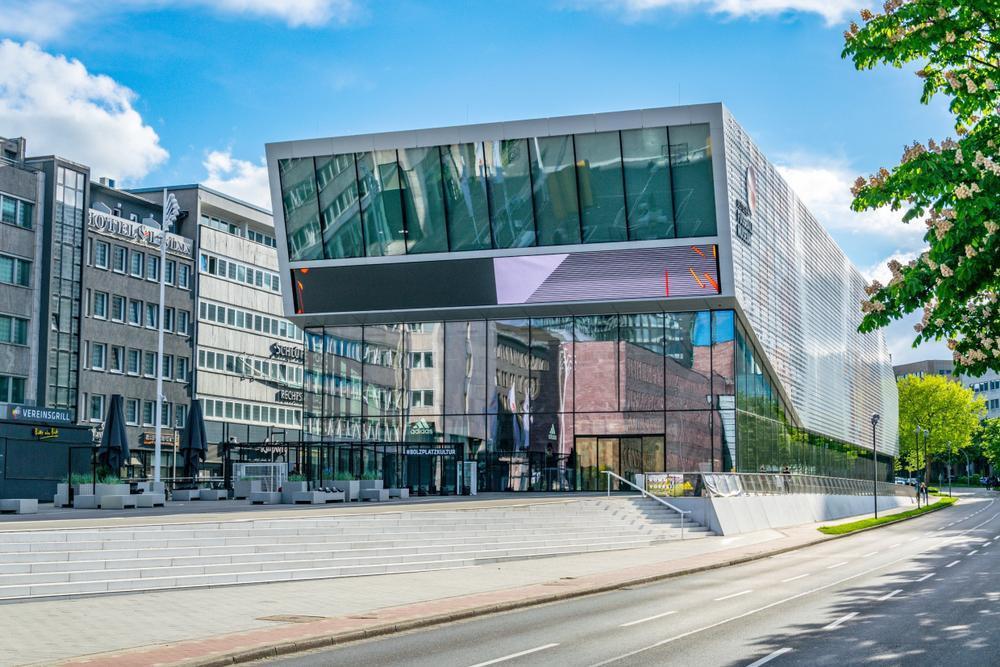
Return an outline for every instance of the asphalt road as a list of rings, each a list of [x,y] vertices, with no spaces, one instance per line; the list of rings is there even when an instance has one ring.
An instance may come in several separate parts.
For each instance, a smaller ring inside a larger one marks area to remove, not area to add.
[[[1000,496],[966,497],[959,505],[927,516],[754,562],[634,588],[505,613],[299,655],[267,663],[293,667],[338,665],[456,667],[485,667],[489,665],[718,665],[747,667],[793,665],[1000,665]]]

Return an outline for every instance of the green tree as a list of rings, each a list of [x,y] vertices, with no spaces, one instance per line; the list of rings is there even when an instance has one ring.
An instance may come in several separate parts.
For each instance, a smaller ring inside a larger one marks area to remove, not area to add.
[[[988,461],[995,471],[1000,469],[1000,418],[983,420],[980,431],[977,434],[976,441],[982,456]]]
[[[886,64],[898,68],[918,62],[917,76],[923,78],[922,104],[939,95],[947,96],[957,138],[905,146],[900,164],[891,170],[883,168],[868,178],[859,178],[852,190],[854,211],[887,207],[904,211],[904,223],[926,223],[928,251],[906,265],[891,261],[892,280],[884,286],[875,281],[867,290],[871,300],[863,302],[861,332],[873,331],[922,307],[924,311],[913,345],[926,341],[947,339],[958,369],[972,375],[1000,367],[1000,274],[996,261],[1000,249],[1000,47],[1000,0],[886,0],[881,13],[862,10],[863,28],[853,23],[845,35],[844,58],[851,58],[859,71]]]
[[[900,461],[907,470],[925,469],[925,479],[929,479],[931,459],[947,459],[951,452],[967,448],[971,445],[985,413],[984,400],[958,382],[938,375],[928,375],[923,377],[909,376],[900,379],[897,384],[899,395],[899,417]],[[917,435],[917,427],[929,430],[926,447],[928,457],[924,458],[923,435]]]

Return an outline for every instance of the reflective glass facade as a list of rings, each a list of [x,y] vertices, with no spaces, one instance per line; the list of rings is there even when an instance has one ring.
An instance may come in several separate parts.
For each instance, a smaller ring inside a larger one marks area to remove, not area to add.
[[[279,159],[279,176],[289,261],[300,261],[566,245],[711,236],[717,233],[711,139],[707,123],[677,126],[519,138]]]

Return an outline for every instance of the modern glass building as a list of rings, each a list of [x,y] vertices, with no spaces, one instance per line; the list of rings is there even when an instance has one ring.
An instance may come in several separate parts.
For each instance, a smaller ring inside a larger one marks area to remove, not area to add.
[[[328,449],[322,464],[328,472],[376,472],[396,483],[431,491],[450,491],[465,460],[478,462],[478,487],[490,490],[596,490],[604,485],[602,472],[770,470],[871,477],[873,445],[877,446],[881,478],[888,477],[896,451],[897,399],[890,359],[880,334],[857,334],[865,281],[722,105],[712,104],[279,143],[267,147],[285,311],[305,332],[303,434]],[[869,416],[877,411],[883,418],[873,435]]]

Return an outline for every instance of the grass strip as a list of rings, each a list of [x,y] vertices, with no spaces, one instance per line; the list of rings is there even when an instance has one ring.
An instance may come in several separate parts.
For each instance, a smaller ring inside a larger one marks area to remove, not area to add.
[[[931,505],[926,505],[920,508],[877,518],[870,518],[848,523],[818,527],[819,532],[830,535],[841,535],[896,522],[912,518],[930,512],[942,509],[955,503],[958,499],[954,497],[943,497]]]

